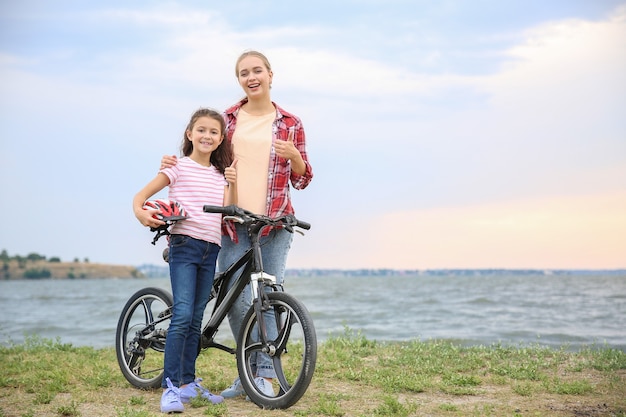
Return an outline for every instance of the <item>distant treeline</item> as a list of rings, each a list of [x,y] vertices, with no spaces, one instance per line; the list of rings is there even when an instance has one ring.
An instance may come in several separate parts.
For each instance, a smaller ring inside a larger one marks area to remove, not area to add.
[[[84,258],[82,262],[76,257],[73,262],[63,262],[59,257],[55,256],[48,258],[46,256],[36,253],[30,253],[26,256],[18,255],[11,256],[4,248],[0,253],[0,262],[2,265],[0,273],[0,280],[21,279],[57,279],[61,278],[70,279],[104,278],[109,277],[127,278],[128,277],[133,278],[142,277],[141,273],[134,267],[119,265],[110,265],[94,264],[90,263],[88,258]]]
[[[5,263],[12,260],[16,261],[20,264],[25,265],[29,261],[45,261],[53,263],[55,262],[59,263],[63,261],[61,261],[60,257],[54,256],[47,259],[47,257],[43,255],[36,253],[30,253],[26,256],[18,255],[10,256],[5,248],[0,253],[0,261]],[[79,258],[75,258],[73,262],[77,263],[80,262]],[[84,258],[83,262],[89,263],[89,258]]]
[[[62,262],[60,258],[55,256],[48,259],[43,255],[33,252],[25,256],[19,255],[10,256],[6,249],[3,249],[0,253],[0,261],[2,264],[2,268],[1,279],[8,279],[15,278],[15,272],[12,273],[11,262],[16,263],[21,278],[30,279],[44,279],[51,278],[53,275],[52,271],[48,268],[40,266],[42,262],[47,262],[52,264],[56,263],[58,264]],[[80,262],[77,257],[74,261],[76,263]],[[87,263],[90,261],[86,258],[83,262]],[[37,263],[38,266],[32,266],[33,263]]]

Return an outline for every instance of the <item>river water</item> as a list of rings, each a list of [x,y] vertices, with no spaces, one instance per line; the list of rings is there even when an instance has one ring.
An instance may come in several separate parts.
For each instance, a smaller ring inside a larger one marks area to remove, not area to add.
[[[576,350],[591,345],[611,347],[626,351],[626,273],[589,273],[554,275],[538,274],[503,272],[484,274],[448,273],[395,276],[362,275],[358,276],[287,276],[286,290],[302,300],[312,314],[319,339],[342,335],[348,329],[352,332],[359,332],[370,340],[391,341],[446,339],[467,345],[516,344],[536,344]],[[79,346],[113,347],[118,316],[130,294],[143,287],[152,286],[169,289],[169,279],[38,280],[0,281],[0,307],[3,319],[0,323],[0,344],[7,345],[24,342],[25,338],[33,335]],[[217,339],[232,339],[228,325],[223,324]]]

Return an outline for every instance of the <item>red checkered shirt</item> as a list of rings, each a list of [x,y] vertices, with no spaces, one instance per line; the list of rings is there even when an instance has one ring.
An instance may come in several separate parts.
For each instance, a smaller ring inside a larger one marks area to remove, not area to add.
[[[294,128],[294,144],[302,156],[306,167],[304,175],[298,175],[291,170],[291,164],[289,160],[280,157],[276,154],[273,146],[271,146],[268,181],[268,190],[265,214],[273,218],[295,213],[291,203],[289,181],[294,188],[299,190],[306,188],[313,178],[313,172],[307,156],[305,142],[305,133],[300,118],[286,111],[272,101],[272,103],[276,109],[276,117],[272,126],[272,141],[278,139],[287,141],[290,128]],[[227,109],[224,113],[226,125],[227,140],[231,143],[236,126],[238,113],[243,104],[247,103],[247,98],[244,99]],[[230,223],[223,228],[223,232],[228,234],[234,242],[239,242],[234,227]],[[265,229],[262,236],[269,234],[270,228]]]

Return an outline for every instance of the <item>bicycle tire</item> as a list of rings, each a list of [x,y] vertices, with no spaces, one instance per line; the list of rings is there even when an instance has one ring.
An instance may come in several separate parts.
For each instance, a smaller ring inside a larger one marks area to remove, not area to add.
[[[278,333],[270,343],[276,350],[271,356],[276,376],[273,380],[274,393],[279,392],[275,397],[266,396],[258,389],[254,381],[256,371],[251,364],[255,355],[260,353],[262,348],[261,344],[256,342],[257,336],[257,316],[252,305],[245,317],[240,330],[236,352],[238,372],[243,387],[252,402],[265,409],[286,409],[295,404],[305,393],[312,379],[317,359],[317,340],[312,318],[305,306],[293,296],[283,292],[272,292],[267,294],[270,305],[273,309],[274,314],[268,314],[276,320]],[[264,318],[269,315],[265,313]]]
[[[142,389],[160,388],[163,378],[163,364],[166,334],[169,327],[171,315],[170,307],[173,303],[172,295],[168,292],[159,288],[149,287],[138,291],[131,296],[122,310],[117,326],[115,343],[117,360],[122,373],[129,383],[135,387]]]

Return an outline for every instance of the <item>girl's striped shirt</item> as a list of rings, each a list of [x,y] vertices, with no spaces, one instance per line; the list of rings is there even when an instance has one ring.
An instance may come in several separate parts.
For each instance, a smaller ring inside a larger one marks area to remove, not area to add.
[[[199,164],[188,157],[181,157],[176,165],[160,171],[170,179],[168,198],[179,202],[187,212],[188,218],[182,221],[178,221],[171,229],[171,234],[180,234],[190,236],[194,238],[221,245],[221,231],[222,215],[218,213],[203,213],[203,205],[223,205],[224,197],[224,188],[227,184],[224,175],[214,166],[207,167]]]

